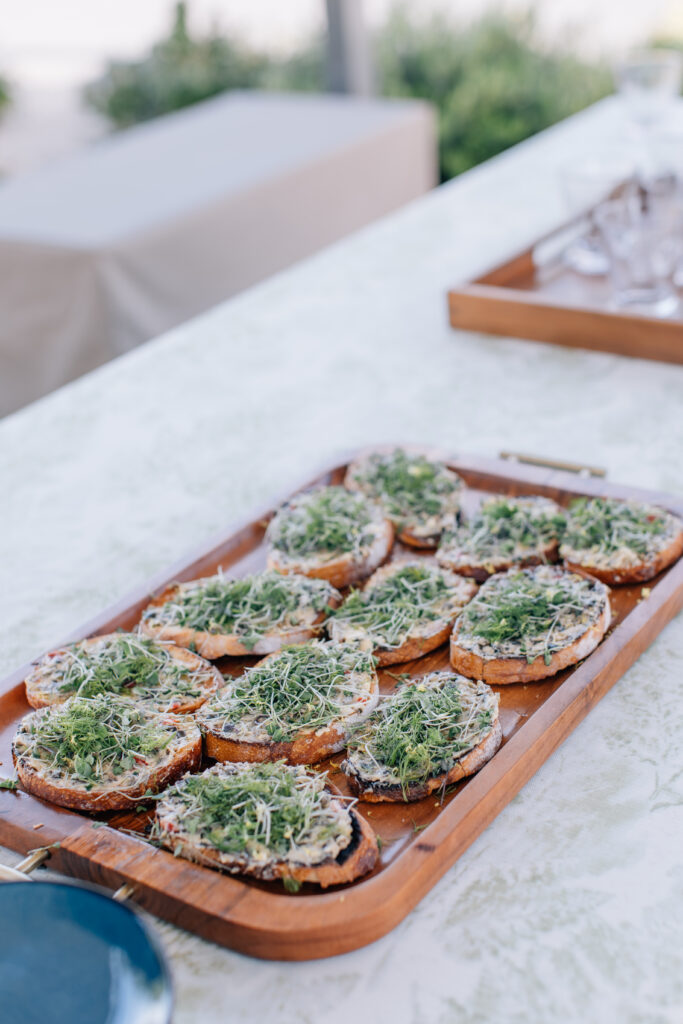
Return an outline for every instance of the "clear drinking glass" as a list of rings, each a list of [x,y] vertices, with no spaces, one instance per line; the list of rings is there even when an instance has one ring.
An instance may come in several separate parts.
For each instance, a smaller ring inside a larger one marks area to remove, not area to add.
[[[609,259],[605,251],[603,241],[592,214],[592,209],[613,195],[617,189],[634,190],[636,170],[634,161],[628,157],[606,154],[587,157],[571,161],[560,168],[559,174],[568,210],[573,218],[585,217],[584,231],[569,244],[563,255],[565,264],[580,274],[592,276],[606,274],[609,270]]]
[[[677,267],[674,273],[674,282],[678,288],[683,290],[683,121],[663,132],[659,131],[652,137],[651,158],[652,174],[643,183],[651,200],[661,206],[666,203],[666,213],[670,226],[670,241],[677,254]]]
[[[683,55],[677,51],[664,49],[646,49],[632,52],[616,66],[615,73],[617,88],[625,103],[627,114],[633,123],[643,129],[648,129],[662,120],[671,109],[673,99],[680,93],[683,74]]]
[[[677,261],[677,244],[666,212],[669,208],[669,197],[659,197],[640,192],[638,194],[605,202],[595,210],[595,218],[610,260],[610,273],[614,290],[614,306],[661,318],[669,317],[677,311],[679,302],[672,280]]]

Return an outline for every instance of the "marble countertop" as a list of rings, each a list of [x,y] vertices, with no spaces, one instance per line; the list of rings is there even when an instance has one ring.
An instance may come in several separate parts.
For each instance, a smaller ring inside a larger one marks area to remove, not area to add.
[[[346,447],[397,440],[438,444],[450,450],[495,455],[502,447],[606,467],[614,480],[683,494],[683,368],[450,330],[446,321],[446,287],[520,249],[566,217],[557,169],[576,153],[619,144],[623,130],[616,102],[609,100],[527,142],[373,226],[0,423],[2,558],[0,671],[9,672],[130,589]],[[663,1024],[683,1020],[683,762],[683,618],[678,617],[406,920],[382,941],[342,957],[299,965],[255,961],[155,921],[171,961],[177,994],[176,1024],[224,1020],[278,1024],[388,1020],[395,1024],[612,1021]]]

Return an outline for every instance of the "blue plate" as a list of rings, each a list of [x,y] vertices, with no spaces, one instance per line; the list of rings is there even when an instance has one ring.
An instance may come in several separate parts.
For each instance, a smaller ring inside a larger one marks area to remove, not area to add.
[[[168,971],[157,943],[136,911],[112,900],[94,887],[37,880],[0,884],[0,1019],[6,1024],[169,1024],[173,1002]]]

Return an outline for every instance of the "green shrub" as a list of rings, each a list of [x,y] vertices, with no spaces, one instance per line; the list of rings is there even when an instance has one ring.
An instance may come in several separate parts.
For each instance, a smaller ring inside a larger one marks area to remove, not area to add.
[[[445,180],[473,166],[592,103],[611,91],[611,74],[605,66],[579,60],[569,52],[543,46],[536,36],[532,16],[487,15],[471,24],[459,25],[440,15],[420,24],[403,7],[396,9],[376,37],[376,60],[381,91],[385,96],[422,98],[434,104],[438,110],[441,177]],[[138,63],[112,63],[103,77],[86,90],[86,100],[119,128],[173,110],[231,88],[260,88],[315,91],[324,90],[324,44],[320,38],[285,60],[251,52],[242,44],[214,34],[204,39],[191,38],[186,27],[185,4],[178,4],[173,32]]]
[[[186,27],[186,3],[177,3],[175,21],[170,35],[154,47],[148,56],[137,62],[112,62],[100,79],[86,87],[84,94],[87,104],[110,119],[117,128],[126,127],[187,106],[230,89],[258,87],[261,83],[268,61],[266,57],[253,53],[240,44],[235,44],[215,32],[203,39],[192,39]]]
[[[12,97],[11,88],[7,80],[0,76],[0,115],[11,105]]]
[[[441,15],[422,25],[416,25],[402,9],[392,16],[379,38],[378,59],[383,94],[391,96],[419,97],[435,103],[438,109],[441,176],[445,180],[487,159],[599,99],[611,91],[611,74],[605,66],[588,64],[563,51],[544,48],[535,37],[533,19],[529,14],[515,18],[493,13],[460,30]]]

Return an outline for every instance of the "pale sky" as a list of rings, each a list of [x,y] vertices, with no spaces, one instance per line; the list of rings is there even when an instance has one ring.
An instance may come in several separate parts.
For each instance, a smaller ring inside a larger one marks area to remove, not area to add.
[[[0,0],[0,68],[19,80],[44,83],[75,83],[95,75],[107,56],[133,57],[145,51],[167,28],[175,0]],[[535,6],[545,32],[552,37],[574,35],[584,50],[611,52],[645,41],[652,33],[675,25],[683,34],[683,3],[679,0],[536,0]],[[273,49],[289,49],[323,24],[324,0],[190,0],[191,23],[201,30],[217,19],[227,30],[233,29],[255,46]],[[421,15],[440,8],[465,18],[492,6],[489,0],[412,0],[410,10]],[[371,27],[381,23],[392,5],[392,0],[364,0],[366,20]],[[528,7],[528,0],[498,0],[497,7]]]

